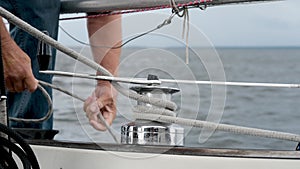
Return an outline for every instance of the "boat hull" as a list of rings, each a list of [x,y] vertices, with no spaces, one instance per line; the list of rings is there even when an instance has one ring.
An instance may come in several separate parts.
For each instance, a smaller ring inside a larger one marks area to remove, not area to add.
[[[286,168],[293,169],[299,168],[300,164],[300,152],[296,151],[277,151],[255,150],[212,149],[176,147],[150,146],[118,145],[108,144],[80,143],[54,142],[42,143],[37,143],[31,144],[40,164],[41,168],[46,169],[62,168],[65,169],[79,169],[83,168],[88,169],[102,168],[109,169],[123,168],[138,169],[168,168],[177,169],[190,168],[221,169],[241,169],[266,168],[279,169]]]

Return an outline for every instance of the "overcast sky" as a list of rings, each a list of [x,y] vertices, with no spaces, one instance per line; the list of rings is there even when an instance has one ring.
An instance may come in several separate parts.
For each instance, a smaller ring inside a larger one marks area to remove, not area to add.
[[[191,30],[189,36],[189,44],[196,46],[200,44],[198,34],[202,34],[213,46],[277,46],[300,46],[300,0],[287,0],[276,2],[260,3],[240,5],[228,5],[208,8],[203,11],[196,9],[190,10],[190,23]],[[163,20],[169,16],[170,10],[161,10],[149,13],[129,14],[123,15],[123,34],[124,38],[149,30],[160,24]],[[173,42],[172,37],[176,35],[175,39],[181,37],[182,29],[182,19],[175,18],[172,26],[166,26],[162,32],[158,31],[157,34],[166,34],[167,38],[153,34],[153,36],[147,36],[130,44],[130,46],[147,46],[151,45],[166,46],[176,46],[181,44]],[[85,19],[80,20],[62,21],[59,23],[71,34],[83,41],[87,42],[86,26]],[[72,40],[60,30],[59,41],[69,46],[80,45]]]

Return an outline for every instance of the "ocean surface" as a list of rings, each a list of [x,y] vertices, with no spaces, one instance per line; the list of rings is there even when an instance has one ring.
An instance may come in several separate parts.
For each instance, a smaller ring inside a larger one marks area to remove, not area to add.
[[[145,77],[149,74],[155,74],[162,78],[197,80],[213,80],[241,82],[268,83],[300,83],[300,48],[281,48],[219,48],[215,49],[199,48],[191,50],[189,56],[189,64],[186,64],[185,48],[167,48],[163,49],[151,48],[123,48],[119,71],[119,77]],[[294,88],[254,87],[195,85],[188,85],[164,83],[163,86],[177,87],[181,89],[180,93],[174,94],[172,99],[179,107],[177,113],[179,117],[212,121],[220,123],[300,134],[300,89]],[[55,90],[54,93],[54,128],[61,131],[55,138],[56,140],[85,141],[92,141],[109,143],[114,141],[107,132],[99,132],[90,127],[82,109],[83,103]],[[254,149],[294,150],[298,143],[281,140],[234,134],[226,132],[202,130],[198,128],[185,127],[186,134],[185,139],[185,146],[192,147],[227,148]],[[84,98],[88,97],[94,89],[95,81],[75,78],[56,76],[53,83]],[[131,107],[137,103],[119,94],[117,103],[118,115],[112,126],[116,135],[120,138],[120,127],[132,120]],[[85,73],[95,73],[92,69],[59,52],[57,58],[56,70]],[[73,48],[86,56],[91,58],[90,50],[83,48]],[[122,84],[126,89],[130,85]]]

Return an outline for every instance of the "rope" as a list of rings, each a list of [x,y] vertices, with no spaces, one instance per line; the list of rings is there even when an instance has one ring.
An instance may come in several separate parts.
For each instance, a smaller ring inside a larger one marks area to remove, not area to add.
[[[7,105],[6,107],[7,97],[5,96],[1,96],[0,101],[0,123],[6,125],[7,125]]]
[[[176,0],[170,0],[170,7],[172,7],[172,9],[176,12],[174,13],[179,13],[180,12],[178,6],[175,1]]]
[[[74,94],[68,91],[54,85],[46,82],[40,81],[39,82],[39,83],[45,86],[47,86],[64,93],[83,102],[85,102],[85,99],[81,98],[81,97]],[[98,117],[100,120],[105,126],[116,143],[120,143],[115,134],[113,133],[111,128],[104,118],[101,112],[100,114],[99,112]]]
[[[151,114],[162,115],[174,117],[176,116],[176,113],[172,111],[165,109],[153,107],[145,106],[138,105],[133,108],[133,112],[137,113],[146,114],[150,113]]]
[[[188,45],[189,37],[190,26],[189,17],[189,13],[188,9],[184,7],[184,18],[183,27],[182,38],[183,40],[185,36],[186,40],[186,44],[185,47],[186,45],[185,52],[186,60],[186,64],[189,64],[189,43]]]
[[[83,102],[86,100],[70,92],[68,92],[68,91],[58,87],[54,85],[43,81],[39,81],[39,82],[41,85],[51,87],[51,88],[62,92],[70,96],[79,100]]]
[[[0,137],[0,149],[1,155],[0,164],[0,168],[4,167],[5,168],[17,168],[16,162],[12,156],[11,152],[14,152],[15,155],[20,158],[21,161],[24,169],[40,169],[39,164],[35,155],[31,148],[25,140],[13,130],[2,124],[0,124],[0,133],[3,134],[7,135],[8,139]],[[9,140],[10,138],[13,139],[18,145],[15,144]]]
[[[259,129],[246,127],[231,125],[225,124],[221,124],[205,121],[188,119],[177,117],[166,116],[164,115],[150,114],[134,113],[134,116],[139,119],[156,121],[164,123],[173,123],[186,126],[190,126],[202,128],[206,128],[216,130],[238,134],[248,135],[253,136],[271,138],[284,140],[296,142],[300,142],[300,135],[293,134],[289,133],[274,131]]]
[[[18,122],[33,123],[31,122],[37,123],[45,121],[49,119],[53,113],[53,106],[51,98],[47,92],[42,86],[38,84],[38,89],[42,91],[42,93],[45,97],[47,101],[48,105],[48,111],[44,117],[37,119],[28,119],[12,117],[9,117],[9,120]]]

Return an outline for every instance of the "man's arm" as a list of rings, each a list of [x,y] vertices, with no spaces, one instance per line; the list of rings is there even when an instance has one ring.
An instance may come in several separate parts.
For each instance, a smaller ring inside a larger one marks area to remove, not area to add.
[[[4,69],[4,74],[6,86],[10,92],[20,92],[26,89],[27,89],[31,92],[33,92],[37,87],[38,82],[34,77],[32,73],[31,65],[31,61],[28,55],[21,50],[10,36],[1,17],[0,18],[0,30],[2,50],[2,54]]]
[[[87,22],[89,37],[93,55],[95,61],[107,69],[111,73],[115,76],[117,76],[118,72],[119,59],[121,51],[121,48],[115,49],[111,49],[110,47],[120,46],[121,42],[121,15],[115,15],[113,16],[106,16],[94,18],[89,18]],[[102,131],[106,129],[104,125],[100,123],[96,115],[101,112],[108,123],[111,125],[116,116],[116,99],[117,93],[111,84],[107,81],[98,81],[97,85],[93,93],[86,101],[84,105],[84,109],[89,119],[91,125],[96,129]],[[98,76],[102,73],[97,72]]]

